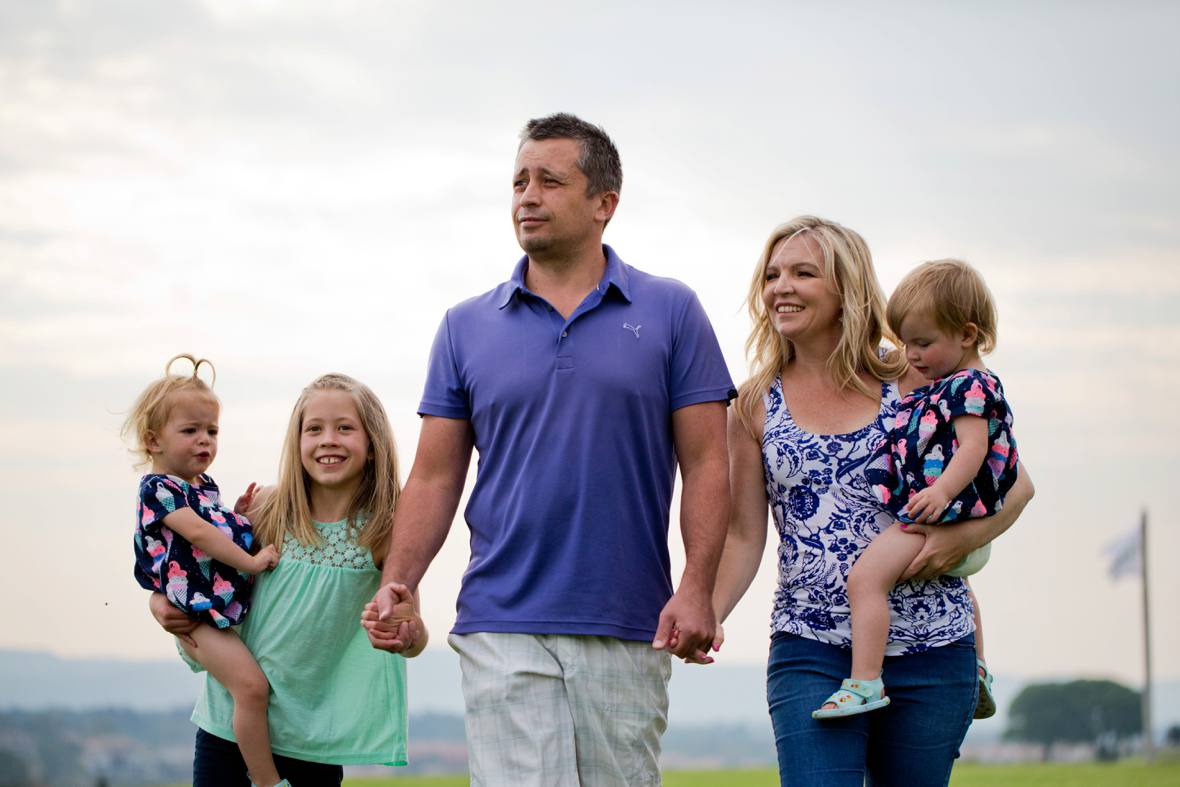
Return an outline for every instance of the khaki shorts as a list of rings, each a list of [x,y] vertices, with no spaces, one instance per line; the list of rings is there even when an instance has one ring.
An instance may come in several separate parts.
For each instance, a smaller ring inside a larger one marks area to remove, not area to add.
[[[460,656],[466,709],[465,722],[472,787],[516,787],[629,787],[660,784],[659,760],[661,735],[667,727],[668,683],[671,671],[670,655],[653,649],[650,643],[595,636],[476,633],[449,635],[448,642]]]

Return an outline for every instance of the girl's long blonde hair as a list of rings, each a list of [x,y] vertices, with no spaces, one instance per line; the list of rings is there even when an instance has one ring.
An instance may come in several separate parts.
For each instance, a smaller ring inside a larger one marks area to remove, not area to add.
[[[394,510],[401,490],[395,441],[386,413],[380,401],[370,388],[346,375],[333,373],[321,376],[304,388],[292,411],[282,449],[278,482],[272,493],[264,499],[252,519],[257,537],[264,543],[281,547],[288,532],[306,546],[321,543],[313,521],[310,506],[310,480],[302,465],[300,446],[304,412],[310,396],[323,391],[344,391],[352,396],[363,428],[369,440],[371,456],[365,463],[361,483],[348,510],[348,525],[352,536],[360,546],[369,549],[378,566],[383,560],[392,527]]]
[[[753,328],[746,342],[746,351],[751,363],[751,376],[740,388],[736,408],[738,418],[749,433],[756,438],[761,432],[761,425],[755,422],[758,405],[777,376],[794,355],[793,345],[775,329],[763,300],[766,268],[779,241],[805,236],[814,242],[823,253],[823,276],[834,284],[842,305],[840,341],[827,360],[827,369],[838,388],[855,390],[874,400],[879,399],[881,393],[865,384],[858,374],[866,371],[880,381],[897,380],[907,368],[904,356],[897,350],[880,356],[879,347],[883,337],[897,346],[897,341],[885,320],[886,301],[874,269],[868,246],[858,233],[834,222],[807,215],[797,217],[776,227],[769,237],[758,260],[747,298],[747,306]]]
[[[147,447],[150,434],[159,432],[167,421],[172,408],[171,395],[183,391],[192,391],[204,396],[214,403],[219,403],[211,387],[216,378],[216,371],[211,361],[186,353],[174,356],[166,363],[164,375],[150,383],[137,398],[125,420],[121,430],[124,439],[131,438],[133,442],[132,452],[139,458],[134,466],[141,467],[152,463],[152,457]],[[190,375],[172,374],[171,368],[178,360],[186,360],[194,366]],[[212,383],[207,383],[197,375],[203,365],[209,368]]]

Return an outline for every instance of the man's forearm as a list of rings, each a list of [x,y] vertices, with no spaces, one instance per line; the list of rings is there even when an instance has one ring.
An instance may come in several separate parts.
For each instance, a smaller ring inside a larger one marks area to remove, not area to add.
[[[415,592],[425,572],[445,541],[458,506],[461,490],[456,491],[448,484],[439,484],[410,477],[399,500],[389,547],[382,574],[382,582],[399,582]]]
[[[681,500],[681,529],[685,552],[685,567],[680,586],[692,591],[711,594],[716,580],[718,566],[725,541],[729,516],[728,459],[722,458],[703,462],[684,472]]]

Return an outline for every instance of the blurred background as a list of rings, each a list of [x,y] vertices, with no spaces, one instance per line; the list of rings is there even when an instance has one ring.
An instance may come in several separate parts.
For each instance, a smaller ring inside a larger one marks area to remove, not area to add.
[[[1172,608],[1180,590],[1174,476],[1180,464],[1180,143],[1180,60],[1173,50],[1180,9],[1171,3],[840,4],[671,2],[522,6],[469,2],[289,2],[221,0],[83,2],[8,0],[0,5],[0,411],[4,551],[1,709],[120,705],[142,709],[154,690],[110,677],[125,667],[178,687],[169,707],[186,705],[194,690],[130,575],[136,477],[118,429],[135,395],[179,351],[213,359],[222,403],[220,456],[211,471],[229,497],[252,481],[273,481],[285,421],[301,386],[323,372],[342,371],[369,383],[385,401],[399,442],[403,479],[413,458],[426,353],[445,308],[506,280],[519,254],[509,222],[510,175],[519,130],[528,118],[568,110],[605,127],[620,148],[625,174],[620,207],[605,237],[627,262],[694,287],[711,317],[735,381],[746,378],[744,298],[759,250],[774,225],[804,211],[856,228],[869,242],[886,292],[917,262],[952,255],[971,261],[990,283],[1000,308],[1000,343],[988,362],[1006,384],[1020,450],[1039,492],[1020,522],[996,543],[990,565],[974,579],[1003,702],[1027,684],[1087,677],[1142,689],[1144,661],[1139,573],[1113,578],[1109,545],[1132,533],[1147,510],[1157,738],[1180,719],[1180,622]],[[769,548],[759,577],[731,619],[717,666],[675,672],[672,724],[746,723],[769,741],[761,682],[775,563]],[[426,622],[440,635],[449,627],[468,548],[461,516],[422,586]],[[461,713],[454,658],[438,635],[411,675],[411,712]],[[989,747],[1005,727],[1004,710],[968,738]],[[673,518],[673,559],[683,564]]]

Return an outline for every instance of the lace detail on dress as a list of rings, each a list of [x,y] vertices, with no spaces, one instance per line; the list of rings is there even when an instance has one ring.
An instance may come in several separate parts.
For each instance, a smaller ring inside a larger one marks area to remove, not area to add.
[[[347,521],[332,523],[316,523],[322,542],[314,545],[305,545],[289,533],[285,537],[282,555],[284,559],[290,559],[321,566],[356,569],[375,569],[369,550],[357,545],[350,536]]]

